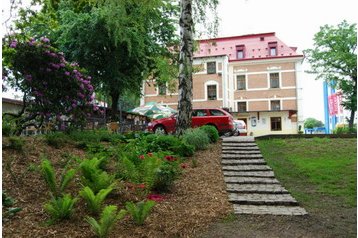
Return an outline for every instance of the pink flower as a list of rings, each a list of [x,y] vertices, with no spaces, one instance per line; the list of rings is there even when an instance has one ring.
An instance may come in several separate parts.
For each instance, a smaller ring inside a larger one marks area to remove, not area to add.
[[[157,194],[149,194],[147,197],[148,200],[157,201],[155,202],[160,202],[164,200],[164,196]]]
[[[10,48],[16,48],[17,46],[17,42],[18,41],[14,40],[10,43]]]
[[[154,156],[153,155],[153,153],[150,152],[146,154],[149,156],[150,157]]]
[[[145,156],[144,155],[140,155],[138,158],[142,160],[146,159],[145,158]]]
[[[45,37],[41,37],[41,41],[45,43],[49,43],[51,41],[49,39]]]
[[[176,161],[177,159],[170,155],[169,155],[165,156],[165,158],[166,160],[171,162],[172,161]]]
[[[137,188],[144,189],[146,188],[146,185],[144,184],[139,184],[138,183]]]

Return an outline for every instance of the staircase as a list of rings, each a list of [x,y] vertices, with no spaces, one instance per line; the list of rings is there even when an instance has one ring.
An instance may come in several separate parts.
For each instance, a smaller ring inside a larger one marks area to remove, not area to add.
[[[273,171],[266,163],[253,137],[244,136],[234,137],[224,138],[222,144],[222,168],[230,202],[233,203],[235,214],[261,214],[284,215],[304,215],[308,213],[302,208],[301,208],[298,203],[280,183],[275,177]]]

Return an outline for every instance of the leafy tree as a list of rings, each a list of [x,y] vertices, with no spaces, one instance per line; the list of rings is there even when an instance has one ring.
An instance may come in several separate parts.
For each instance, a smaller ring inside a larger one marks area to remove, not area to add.
[[[66,116],[73,124],[82,125],[88,113],[99,108],[93,106],[93,87],[91,84],[91,77],[85,75],[84,71],[77,64],[67,62],[63,53],[50,45],[49,39],[45,38],[41,38],[41,40],[31,39],[27,40],[18,35],[18,39],[13,38],[7,38],[3,40],[3,81],[15,90],[20,90],[24,93],[22,110],[18,114],[10,113],[6,114],[18,119],[17,120],[17,134],[20,134],[23,129],[30,125],[40,127],[44,121],[60,121],[62,116]]]
[[[176,134],[182,135],[186,129],[191,127],[192,101],[193,96],[192,93],[192,75],[193,71],[192,67],[194,43],[193,37],[194,31],[194,23],[205,23],[206,21],[207,8],[215,11],[219,0],[180,0],[181,13],[179,22],[180,28],[180,38],[179,71],[179,87],[178,110],[178,117],[176,123]],[[205,27],[215,33],[217,29],[217,17],[215,17],[214,24],[209,24]],[[212,30],[210,26],[215,26]]]
[[[311,129],[315,127],[322,127],[325,125],[322,122],[314,118],[307,118],[304,123],[304,127],[310,129]]]
[[[308,49],[304,51],[306,58],[311,65],[312,69],[310,73],[318,74],[317,79],[321,78],[330,83],[343,92],[343,107],[351,112],[349,120],[349,127],[352,128],[357,107],[357,56],[356,52],[357,40],[357,35],[356,24],[348,24],[345,20],[337,26],[338,27],[326,25],[320,28],[319,32],[314,35],[314,49]]]

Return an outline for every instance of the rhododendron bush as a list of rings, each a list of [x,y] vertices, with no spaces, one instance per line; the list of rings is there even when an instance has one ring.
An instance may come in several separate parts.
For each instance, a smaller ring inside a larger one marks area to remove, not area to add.
[[[18,41],[13,39],[3,43],[3,90],[6,90],[6,85],[25,94],[23,98],[24,104],[23,110],[18,115],[12,114],[13,117],[22,117],[18,122],[18,128],[20,131],[30,124],[38,126],[47,121],[57,121],[65,119],[73,125],[81,125],[85,122],[86,114],[99,109],[93,103],[94,98],[93,93],[94,89],[91,83],[91,77],[85,74],[78,64],[67,62],[63,53],[51,46],[48,38],[42,38],[38,40],[32,39],[22,41]]]

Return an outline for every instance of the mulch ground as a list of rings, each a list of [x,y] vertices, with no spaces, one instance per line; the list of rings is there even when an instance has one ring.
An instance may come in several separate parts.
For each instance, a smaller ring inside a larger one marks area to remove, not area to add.
[[[211,224],[220,220],[232,212],[232,208],[228,201],[220,165],[221,143],[217,142],[204,151],[197,152],[194,157],[188,160],[189,165],[175,185],[172,192],[164,195],[165,200],[157,204],[143,226],[136,226],[127,218],[117,223],[109,237],[194,237],[199,235]],[[23,152],[16,151],[11,149],[2,149],[3,190],[17,201],[15,206],[23,209],[9,220],[3,221],[3,237],[94,237],[89,225],[83,219],[87,214],[83,200],[77,204],[75,213],[70,220],[50,225],[46,223],[49,218],[42,206],[50,199],[47,187],[42,178],[37,167],[40,163],[42,154],[52,161],[59,173],[71,154],[83,158],[86,153],[70,145],[60,149],[52,148],[38,138],[26,138],[25,148]],[[107,204],[112,204],[122,208],[124,201],[131,195],[125,191],[118,191],[108,199]],[[72,195],[76,195],[80,189],[78,183],[74,183],[68,190]],[[197,160],[197,167],[192,163],[192,159]],[[6,138],[2,144],[6,143]]]

